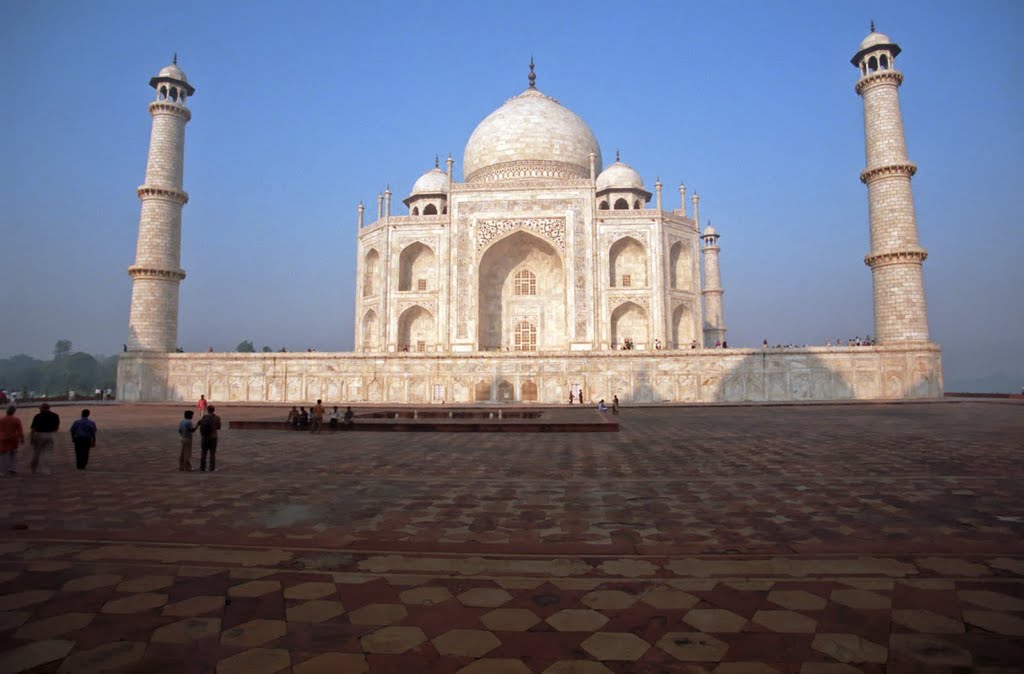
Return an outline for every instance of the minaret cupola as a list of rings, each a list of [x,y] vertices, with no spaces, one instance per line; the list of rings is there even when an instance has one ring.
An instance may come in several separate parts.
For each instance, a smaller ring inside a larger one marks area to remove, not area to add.
[[[439,160],[435,155],[435,166],[418,178],[414,184],[410,194],[403,202],[410,210],[410,215],[417,216],[425,215],[434,216],[441,214],[447,214],[447,205],[450,181],[449,174],[439,168]]]
[[[646,190],[640,174],[634,169],[620,160],[620,152],[616,151],[616,162],[606,168],[597,178],[595,184],[597,201],[599,210],[638,210],[651,200],[652,194]]]

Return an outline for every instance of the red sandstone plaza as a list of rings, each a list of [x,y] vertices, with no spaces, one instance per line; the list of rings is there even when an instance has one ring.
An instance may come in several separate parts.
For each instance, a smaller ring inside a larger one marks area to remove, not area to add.
[[[18,477],[3,478],[0,494],[5,520],[0,547],[0,672],[445,673],[525,674],[699,672],[834,674],[853,672],[1019,672],[1024,664],[1024,517],[1019,440],[1024,436],[1024,405],[1017,401],[948,401],[919,403],[625,408],[618,433],[368,433],[324,433],[224,430],[215,473],[179,473],[175,427],[184,407],[168,405],[100,405],[92,408],[101,435],[86,472],[75,471],[70,440],[61,432],[52,476],[32,476],[22,449]],[[225,422],[283,418],[287,408],[217,404]],[[561,418],[593,419],[593,408],[550,411]],[[56,407],[66,428],[80,408]]]

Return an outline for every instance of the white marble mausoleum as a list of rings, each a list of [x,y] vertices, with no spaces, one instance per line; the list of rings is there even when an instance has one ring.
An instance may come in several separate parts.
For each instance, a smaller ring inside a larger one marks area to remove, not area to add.
[[[138,189],[142,204],[128,347],[119,364],[118,395],[122,400],[190,400],[202,394],[219,401],[426,403],[457,402],[567,402],[570,391],[590,402],[616,395],[623,401],[681,401],[918,398],[942,395],[940,349],[928,339],[921,266],[926,254],[918,244],[910,181],[916,167],[907,160],[897,95],[902,76],[893,65],[900,48],[873,29],[852,61],[858,69],[857,92],[864,98],[867,166],[861,177],[869,191],[872,252],[866,257],[874,282],[877,346],[788,349],[728,349],[719,266],[719,235],[709,224],[700,231],[699,196],[679,186],[678,208],[665,208],[660,179],[650,185],[618,156],[606,167],[598,141],[582,118],[537,88],[531,61],[528,87],[489,114],[470,135],[462,160],[462,181],[455,180],[453,158],[426,171],[410,189],[402,215],[393,214],[391,189],[379,194],[372,222],[360,203],[354,353],[176,354],[178,286],[186,274],[180,267],[181,210],[188,198],[182,187],[184,128],[191,115],[185,103],[195,90],[175,62],[151,81],[158,99],[149,105],[154,121],[145,185]]]

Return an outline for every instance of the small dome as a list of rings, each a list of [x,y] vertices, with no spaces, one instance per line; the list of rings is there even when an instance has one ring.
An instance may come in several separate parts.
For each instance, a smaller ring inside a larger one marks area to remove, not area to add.
[[[188,81],[185,74],[176,64],[172,64],[161,69],[157,76],[160,78],[168,78],[187,83]]]
[[[599,192],[608,189],[615,189],[644,190],[643,180],[638,172],[628,165],[619,161],[617,161],[602,172],[597,178],[596,183],[596,190]]]
[[[595,155],[597,170],[601,168],[601,150],[589,126],[577,115],[537,89],[529,88],[522,93],[510,99],[480,122],[470,137],[465,148],[463,166],[464,179],[469,182],[499,179],[493,176],[504,166],[526,162],[547,162],[567,177],[585,178],[590,176],[590,153]]]
[[[709,224],[704,230],[702,236],[717,236],[717,231]]]
[[[859,51],[861,51],[880,45],[892,44],[892,40],[886,35],[873,30],[868,36],[864,38],[860,45]]]
[[[415,181],[410,194],[412,196],[423,194],[446,194],[448,191],[448,174],[436,167],[425,173]]]

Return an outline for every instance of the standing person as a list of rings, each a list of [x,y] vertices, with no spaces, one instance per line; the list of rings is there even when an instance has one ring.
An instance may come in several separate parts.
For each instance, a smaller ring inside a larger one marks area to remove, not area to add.
[[[178,432],[181,442],[181,448],[179,458],[179,471],[191,471],[191,459],[193,435],[199,425],[193,425],[192,421],[194,414],[192,410],[188,410],[184,412],[184,417],[179,423]]]
[[[50,474],[49,461],[54,445],[55,434],[59,428],[59,415],[50,411],[50,405],[45,402],[39,406],[40,412],[34,416],[30,426],[30,439],[33,449],[33,454],[30,464],[32,473],[41,472],[45,474]]]
[[[17,448],[24,443],[24,434],[21,422],[16,415],[16,405],[9,405],[6,410],[6,414],[0,421],[0,475],[16,475]]]
[[[215,407],[210,405],[207,410],[207,414],[200,419],[197,426],[201,436],[201,446],[200,471],[206,471],[207,459],[209,456],[209,464],[211,473],[215,470],[215,463],[218,438],[218,432],[221,427],[221,420],[219,416],[215,414]]]
[[[314,408],[312,408],[310,432],[320,432],[321,430],[325,409],[322,404],[322,400],[318,399]]]
[[[89,418],[91,410],[83,409],[81,413],[81,417],[72,424],[70,431],[76,455],[76,466],[78,470],[85,470],[89,460],[90,449],[96,446],[96,436],[97,428],[95,423]]]
[[[345,426],[350,426],[353,424],[353,420],[354,414],[351,407],[352,406],[348,406],[344,414],[343,421]]]
[[[615,416],[619,414],[619,400],[616,395],[613,395],[612,412]]]
[[[197,406],[199,413],[201,417],[205,414],[208,407],[208,402],[205,398],[205,394],[201,394],[200,398],[197,402]]]
[[[574,401],[574,394],[572,390],[570,390],[569,395],[569,405],[572,405]]]

